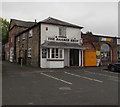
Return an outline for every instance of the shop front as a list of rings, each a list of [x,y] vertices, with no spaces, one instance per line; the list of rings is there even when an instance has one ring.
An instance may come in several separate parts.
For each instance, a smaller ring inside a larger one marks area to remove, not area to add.
[[[61,68],[73,66],[81,66],[82,68],[83,64],[83,52],[84,48],[80,45],[76,43],[71,43],[61,42],[45,41],[46,42],[42,44],[42,53],[41,68]]]

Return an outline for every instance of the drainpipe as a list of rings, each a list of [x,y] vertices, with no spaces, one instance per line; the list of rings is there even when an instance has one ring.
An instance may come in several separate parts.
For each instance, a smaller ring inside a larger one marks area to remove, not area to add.
[[[40,67],[40,43],[41,43],[40,39],[41,29],[40,24],[38,25],[39,27],[39,32],[38,45],[38,67]]]

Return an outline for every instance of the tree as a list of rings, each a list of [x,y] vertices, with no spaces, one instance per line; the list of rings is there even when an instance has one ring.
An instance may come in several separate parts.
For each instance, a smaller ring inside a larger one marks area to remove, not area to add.
[[[9,25],[10,25],[8,21],[7,20],[0,17],[0,29],[2,32],[2,44],[4,44],[8,42],[9,36]]]

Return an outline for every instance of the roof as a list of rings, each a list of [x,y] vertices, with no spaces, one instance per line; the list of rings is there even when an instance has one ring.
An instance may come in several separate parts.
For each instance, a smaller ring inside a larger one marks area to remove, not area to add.
[[[27,27],[28,28],[33,26],[34,24],[35,26],[35,22],[24,21],[20,20],[12,19],[10,20],[13,21],[14,25],[19,26]]]
[[[46,41],[42,44],[43,49],[44,48],[58,48],[71,49],[80,49],[84,50],[85,48],[83,46],[76,43],[72,43],[60,42]]]
[[[48,17],[48,18],[39,22],[40,23],[52,24],[57,25],[65,26],[78,28],[82,29],[83,27],[73,24],[63,21],[50,17]]]
[[[67,22],[62,21],[51,17],[48,17],[47,19],[37,22],[39,23],[32,22],[33,24],[33,26],[32,26],[27,29],[23,31],[18,34],[17,35],[17,36],[31,29],[35,26],[42,23],[48,24],[59,25],[64,26],[77,28],[82,29],[83,27],[75,25],[76,24],[71,24]],[[16,23],[17,22],[19,26],[20,24],[19,23],[21,22],[21,25],[25,24],[24,23],[24,21],[18,21],[19,20],[14,19]],[[31,23],[31,22],[30,21],[30,23]]]
[[[88,36],[89,35],[90,36],[99,37],[112,38],[120,39],[120,37],[112,36],[105,35],[95,34],[90,34],[84,33],[82,32],[81,36],[84,37],[84,36]]]

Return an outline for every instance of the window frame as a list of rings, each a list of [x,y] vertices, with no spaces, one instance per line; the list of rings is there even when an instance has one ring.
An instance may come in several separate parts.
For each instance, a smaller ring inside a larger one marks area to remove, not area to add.
[[[32,49],[30,48],[28,48],[28,56],[30,59],[32,55],[31,54]]]
[[[23,40],[27,39],[24,37],[26,36],[25,33],[23,33],[22,38]]]
[[[20,37],[18,35],[17,41],[20,42]]]
[[[63,59],[63,49],[57,48],[48,48],[47,51],[47,59]],[[51,54],[51,55],[50,56],[50,54]]]
[[[32,37],[33,35],[32,29],[30,30],[29,31],[29,37]]]
[[[60,26],[59,29],[59,36],[66,37],[66,27]]]
[[[42,51],[42,56],[43,60],[45,58],[47,58],[47,49],[43,48]],[[43,54],[43,52],[44,52],[44,53]]]

